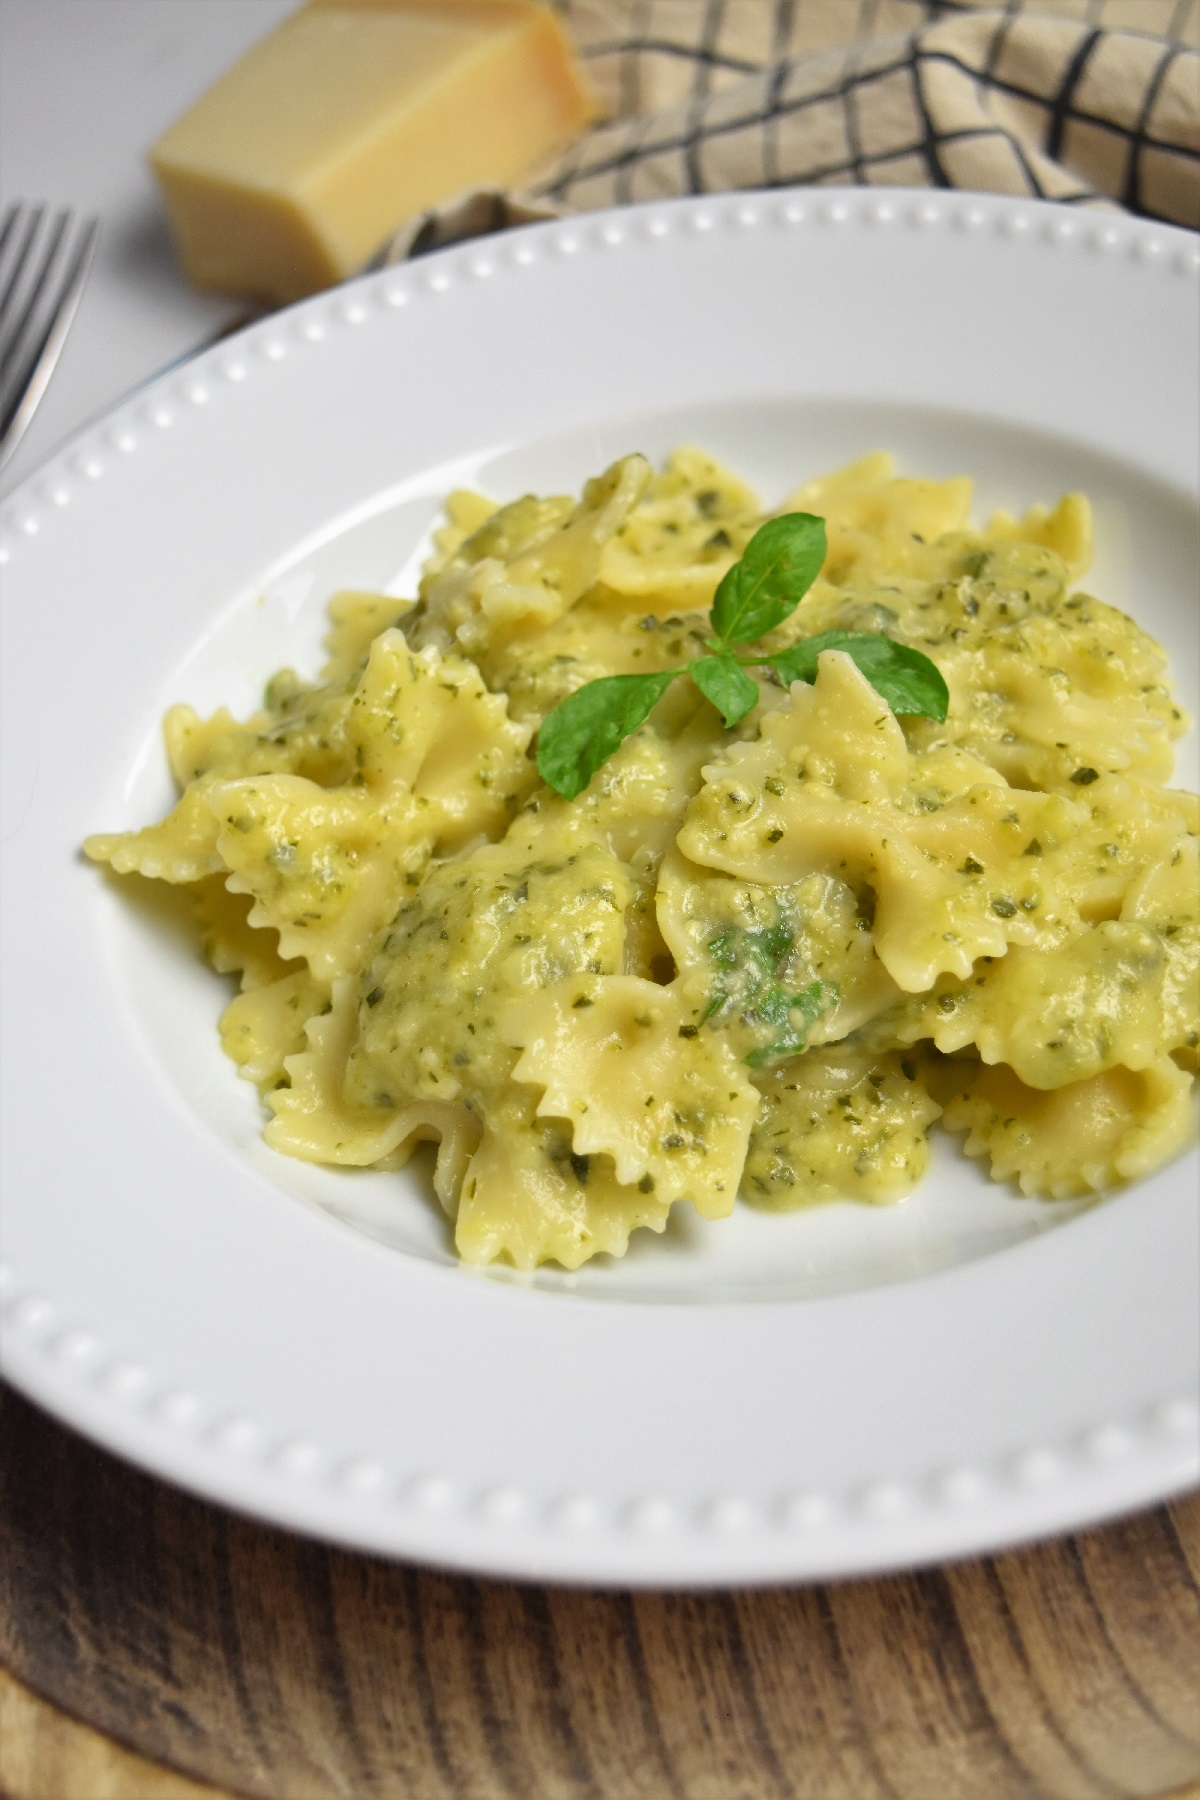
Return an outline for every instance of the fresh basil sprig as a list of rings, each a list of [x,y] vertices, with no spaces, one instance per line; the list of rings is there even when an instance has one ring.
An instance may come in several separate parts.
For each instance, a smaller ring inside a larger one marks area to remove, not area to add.
[[[921,653],[880,634],[831,630],[768,656],[738,659],[732,647],[753,642],[789,617],[820,571],[827,550],[824,519],[804,512],[772,518],[754,534],[740,560],[729,569],[716,589],[710,615],[714,636],[706,642],[710,653],[680,669],[600,678],[581,687],[548,714],[538,734],[537,765],[542,778],[564,798],[574,799],[624,740],[643,723],[676,676],[685,672],[721,714],[727,728],[739,723],[758,700],[758,686],[745,670],[760,666],[773,668],[785,683],[815,680],[818,655],[825,649],[845,650],[894,712],[945,719],[949,694],[938,668]]]

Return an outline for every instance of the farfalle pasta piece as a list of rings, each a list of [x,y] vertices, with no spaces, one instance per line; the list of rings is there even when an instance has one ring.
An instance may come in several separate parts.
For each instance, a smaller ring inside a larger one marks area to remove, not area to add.
[[[1074,580],[1086,572],[1092,561],[1094,542],[1091,507],[1085,496],[1078,493],[1069,493],[1062,496],[1053,508],[1037,502],[1018,518],[1004,510],[997,510],[989,520],[985,535],[990,542],[1011,541],[1048,549],[1060,558],[1068,575]]]
[[[424,563],[418,594],[427,607],[421,623],[421,633],[436,633],[440,608],[427,606],[436,589],[445,596],[439,585],[441,576],[448,572],[462,574],[483,561],[510,562],[538,547],[556,532],[574,510],[576,502],[567,495],[542,496],[527,494],[502,506],[470,490],[454,490],[446,505],[446,521],[434,530],[435,551]],[[443,640],[431,635],[418,641],[434,641],[444,650],[452,644],[452,634]]]
[[[540,514],[527,531],[519,531],[515,546],[505,535],[507,508],[492,517],[462,548],[450,565],[423,589],[421,609],[414,617],[408,634],[415,646],[457,647],[476,658],[487,675],[488,656],[512,641],[543,630],[569,609],[596,580],[604,545],[625,520],[650,478],[650,468],[642,456],[627,456],[585,485],[582,500],[563,517],[552,502],[530,502],[530,508]]]
[[[657,710],[653,721],[626,739],[581,795],[569,803],[545,789],[528,803],[527,814],[510,829],[509,841],[552,846],[555,857],[586,845],[602,845],[623,865],[633,889],[625,911],[626,950],[625,971],[665,981],[675,972],[655,914],[655,890],[659,863],[674,841],[690,796],[699,788],[703,763],[709,760],[721,736],[711,708],[681,685]]]
[[[546,630],[528,639],[515,640],[487,657],[488,682],[494,691],[506,694],[512,717],[538,723],[567,696],[585,683],[612,674],[650,671],[662,666],[661,644],[637,629],[637,621],[600,603],[594,590]]]
[[[218,846],[219,825],[211,803],[220,778],[209,776],[193,782],[162,821],[136,831],[94,834],[85,839],[83,849],[92,861],[108,863],[117,874],[136,874],[177,884],[192,884],[225,868]]]
[[[605,543],[597,577],[608,596],[665,611],[709,608],[717,583],[743,550],[763,516],[755,493],[703,451],[691,446],[674,451],[654,477],[618,532]]]
[[[488,1111],[481,1142],[464,1175],[456,1217],[455,1241],[459,1254],[469,1263],[486,1264],[506,1257],[517,1269],[530,1270],[551,1260],[572,1271],[597,1254],[624,1255],[633,1230],[664,1231],[670,1205],[652,1190],[618,1184],[608,1157],[579,1155],[573,1150],[569,1132],[560,1122],[536,1117],[534,1091],[514,1085]]]
[[[425,590],[456,559],[466,542],[490,520],[506,509],[498,506],[494,500],[471,489],[455,489],[444,499],[442,517],[432,532],[434,548],[422,566],[421,586]],[[563,515],[570,510],[572,502],[567,496],[553,503],[560,507]],[[465,562],[479,560],[474,556],[466,556]]]
[[[408,791],[430,807],[440,853],[453,852],[468,840],[503,829],[536,779],[525,755],[532,727],[509,719],[504,698],[489,694],[473,664],[429,648],[415,653],[399,630],[387,630],[375,639],[352,699],[345,730],[357,778],[384,806]]]
[[[692,861],[770,887],[788,886],[814,873],[829,873],[874,896],[873,938],[878,956],[900,989],[920,993],[945,971],[965,977],[980,955],[1002,955],[1011,942],[1055,941],[1075,914],[1069,895],[1048,889],[1027,849],[1032,842],[1055,844],[1075,827],[1072,804],[1056,796],[1011,789],[988,767],[953,749],[910,755],[900,724],[846,655],[825,651],[814,686],[793,683],[790,708],[766,716],[758,742],[735,747],[705,771],[706,781],[679,835],[679,846]]]
[[[1190,1057],[1200,1040],[1200,878],[1197,837],[1187,834],[1171,839],[1162,855],[1146,864],[1128,890],[1119,919],[1103,921],[1048,949],[1013,947],[1001,961],[984,959],[965,982],[942,978],[929,995],[897,1011],[894,1030],[902,1043],[929,1036],[941,1052],[954,1053],[974,1044],[984,1063],[1007,1063],[1028,1086],[1050,1090],[1120,1065],[1137,1072],[1169,1053]]]
[[[956,521],[954,484],[925,484],[933,511],[921,517],[922,495],[889,476],[890,459],[872,458],[799,491],[793,503],[829,508],[830,551],[822,578],[772,643],[833,628],[885,631],[934,657],[952,693],[951,715],[943,726],[923,721],[909,727],[914,749],[952,741],[983,759],[1017,787],[1049,788],[1068,784],[1078,768],[1137,773],[1158,780],[1171,772],[1171,741],[1186,727],[1186,716],[1166,685],[1164,652],[1130,618],[1070,585],[1091,560],[1091,511],[1082,495],[1066,495],[1052,511],[1034,506],[1020,521],[1001,513],[983,533]],[[871,521],[891,521],[877,536]]]
[[[1183,1066],[1194,1069],[1200,1064],[1200,838],[1194,831],[1180,837],[1168,853],[1148,865],[1127,892],[1121,915],[1122,921],[1152,929],[1166,958],[1161,991],[1162,1019],[1161,1047],[1170,1051]]]
[[[275,980],[246,989],[233,1000],[222,1015],[219,1027],[222,1047],[243,1076],[265,1090],[286,1080],[285,1061],[303,1050],[306,1041],[305,1028],[309,1021],[327,1008],[330,990],[326,984],[318,982],[304,966]]]
[[[1127,895],[1148,869],[1172,858],[1183,837],[1200,833],[1200,797],[1129,776],[1103,775],[1074,787],[1073,811],[1080,817],[1076,831],[1053,846],[1038,847],[1049,882],[1071,893],[1080,917],[1091,922],[1123,915]]]
[[[960,1093],[947,1102],[942,1120],[950,1131],[966,1131],[965,1153],[989,1159],[994,1180],[1016,1180],[1024,1194],[1063,1198],[1094,1192],[1143,1176],[1179,1152],[1194,1133],[1194,1078],[1165,1056],[1139,1072],[1119,1066],[1051,1091],[1028,1088],[1006,1065],[964,1067]]]
[[[402,907],[361,976],[357,1033],[348,1059],[347,1096],[362,1103],[400,1105],[416,1099],[467,1099],[481,1107],[507,1084],[516,1055],[495,1033],[496,1010],[515,995],[530,994],[577,971],[615,972],[621,966],[625,936],[624,916],[635,889],[627,870],[604,848],[594,844],[557,852],[534,829],[434,869],[411,901]]]
[[[357,675],[367,657],[374,639],[383,632],[396,626],[413,608],[415,601],[369,591],[341,590],[330,598],[327,609],[331,625],[323,641],[327,659],[321,671],[322,684],[338,686]]]
[[[747,1156],[742,1190],[753,1205],[782,1211],[839,1198],[888,1205],[910,1192],[925,1171],[929,1158],[928,1129],[942,1110],[923,1085],[917,1058],[894,1052],[877,1052],[852,1042],[823,1047],[758,1075],[761,1101]]]
[[[889,578],[920,571],[927,561],[922,554],[924,546],[967,527],[973,487],[968,477],[956,477],[941,483],[893,476],[894,458],[879,451],[804,484],[792,492],[779,511],[806,511],[825,518],[828,546],[825,579],[839,585],[880,575]]]
[[[508,720],[503,700],[487,693],[475,668],[430,649],[416,654],[399,631],[387,630],[376,639],[349,704],[341,732],[356,775],[353,782],[327,788],[295,775],[269,775],[218,784],[207,792],[220,825],[218,848],[233,890],[254,895],[253,925],[278,929],[284,956],[305,956],[316,975],[328,981],[358,965],[364,942],[389,922],[405,889],[418,880],[435,847],[449,849],[506,821],[531,781],[525,751],[530,728]]]
[[[1165,683],[1166,658],[1156,644],[1121,612],[1083,594],[1065,597],[1049,610],[1039,610],[1027,590],[989,584],[981,577],[963,584],[963,598],[984,613],[1005,608],[986,631],[949,625],[944,635],[931,632],[927,619],[905,635],[936,659],[952,694],[952,729],[955,740],[992,764],[1014,785],[1069,789],[1082,768],[1101,774],[1129,772],[1157,782],[1169,778],[1173,764],[1172,742],[1186,726],[1186,716]],[[1026,571],[1017,568],[1009,579],[1019,580]]]
[[[844,589],[821,584],[801,607],[804,631],[837,627],[886,631],[934,658],[951,692],[951,708],[945,724],[914,720],[907,729],[914,749],[952,742],[986,761],[1016,787],[1066,787],[1081,767],[1165,779],[1171,768],[1171,742],[1187,726],[1186,716],[1168,688],[1163,650],[1124,613],[1070,587],[1072,570],[1048,543],[957,532],[911,553],[923,565],[919,575],[876,574],[870,581],[854,580]],[[1076,497],[1080,523],[1074,537],[1085,540],[1086,503]],[[1084,556],[1086,541],[1064,547]],[[1030,537],[1054,537],[1033,527]]]
[[[612,972],[620,969],[625,949],[626,915],[637,891],[629,871],[599,843],[579,843],[533,816],[515,826],[506,840],[434,869],[412,901],[398,916],[360,982],[356,1031],[348,1052],[343,1094],[351,1105],[403,1108],[431,1101],[463,1105],[482,1126],[482,1139],[466,1175],[456,1207],[456,1245],[467,1261],[506,1255],[520,1268],[553,1259],[571,1267],[602,1250],[620,1254],[632,1228],[645,1223],[659,1230],[667,1208],[653,1196],[623,1187],[603,1158],[591,1162],[571,1150],[569,1128],[535,1119],[536,1095],[511,1080],[517,1054],[496,1029],[506,1004],[535,1005],[539,991],[579,971]]]
[[[690,1199],[705,1218],[725,1217],[732,1210],[759,1096],[723,1037],[698,1031],[693,1008],[676,991],[633,976],[581,976],[511,1003],[500,1020],[502,1036],[523,1051],[513,1070],[513,1079],[543,1089],[536,1114],[568,1122],[576,1154],[610,1156],[620,1185],[637,1186],[668,1203]]]
[[[257,734],[223,707],[204,719],[190,705],[178,704],[169,709],[163,720],[164,743],[172,775],[181,789],[213,770],[227,774],[249,773],[246,765],[250,750],[257,740]]]
[[[250,896],[228,892],[225,874],[210,876],[196,885],[194,907],[203,952],[210,965],[220,974],[239,974],[241,988],[247,991],[276,982],[297,969],[298,963],[284,959],[279,953],[277,933],[252,927],[248,919],[253,902]]]
[[[692,865],[676,849],[663,861],[657,888],[658,922],[685,989],[694,996],[707,1028],[727,1030],[740,1055],[762,1059],[845,1037],[900,998],[898,988],[876,955],[869,928],[848,885],[832,876],[815,874],[787,887],[765,887]]]
[[[386,1104],[360,1104],[347,1098],[344,1081],[348,1056],[356,1036],[358,1003],[357,982],[346,976],[334,982],[327,1009],[305,1021],[301,1044],[284,1061],[288,1080],[265,1095],[273,1116],[264,1131],[265,1141],[274,1149],[306,1161],[353,1167],[402,1167],[417,1143],[433,1138],[439,1141],[435,1186],[446,1209],[451,1212],[458,1183],[479,1140],[479,1122],[464,1106],[424,1100],[398,1109]]]
[[[181,787],[206,775],[232,777],[289,772],[328,786],[351,779],[355,767],[343,733],[354,687],[353,680],[312,685],[284,669],[268,684],[265,707],[242,724],[222,708],[205,720],[184,704],[171,707],[164,722],[164,737],[173,774]]]
[[[1177,1045],[1165,1041],[1163,987],[1168,964],[1158,935],[1143,926],[1108,920],[1046,950],[1016,946],[1001,961],[984,960],[967,982],[940,982],[924,1003],[897,1022],[898,1035],[904,1043],[928,1036],[946,1054],[974,1045],[984,1063],[1008,1063],[1028,1087],[1054,1090],[1120,1064],[1139,1071]]]
[[[329,981],[357,967],[363,944],[387,923],[406,884],[418,881],[431,853],[438,823],[433,808],[404,793],[383,806],[364,788],[325,789],[299,776],[275,775],[217,783],[207,798],[218,827],[218,848],[232,891],[252,895],[251,925],[276,929],[285,958],[304,957],[317,978]]]

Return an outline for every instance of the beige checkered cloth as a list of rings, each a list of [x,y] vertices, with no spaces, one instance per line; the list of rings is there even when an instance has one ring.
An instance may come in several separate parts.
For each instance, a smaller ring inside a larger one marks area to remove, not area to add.
[[[600,104],[602,121],[519,194],[477,196],[397,234],[386,260],[524,220],[665,197],[795,184],[949,187],[1124,209],[1200,229],[1200,0],[845,0],[557,0]]]

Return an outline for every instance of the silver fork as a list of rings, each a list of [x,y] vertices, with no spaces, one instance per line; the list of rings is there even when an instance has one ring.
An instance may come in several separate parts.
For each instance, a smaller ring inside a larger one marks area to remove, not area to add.
[[[65,208],[51,214],[45,204],[11,203],[0,222],[0,468],[12,454],[34,414],[54,370],[84,288],[99,232],[98,220],[81,219]]]

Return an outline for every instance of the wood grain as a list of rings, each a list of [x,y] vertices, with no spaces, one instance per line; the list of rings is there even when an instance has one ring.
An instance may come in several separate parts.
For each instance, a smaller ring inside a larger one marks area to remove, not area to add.
[[[8,1800],[237,1800],[232,1793],[173,1772],[127,1750],[99,1732],[66,1716],[0,1668],[0,1793]]]
[[[8,1737],[0,1785],[22,1800],[190,1800],[196,1789],[129,1757],[121,1788],[121,1744],[188,1776],[265,1800],[660,1800],[1106,1800],[1200,1793],[1200,1495],[1113,1525],[1024,1551],[894,1578],[805,1588],[701,1595],[578,1592],[454,1577],[324,1547],[208,1506],[119,1462],[53,1422],[11,1391],[0,1389],[0,1659],[51,1708],[12,1681],[0,1687],[0,1729]],[[71,1726],[54,1707],[96,1727]]]

